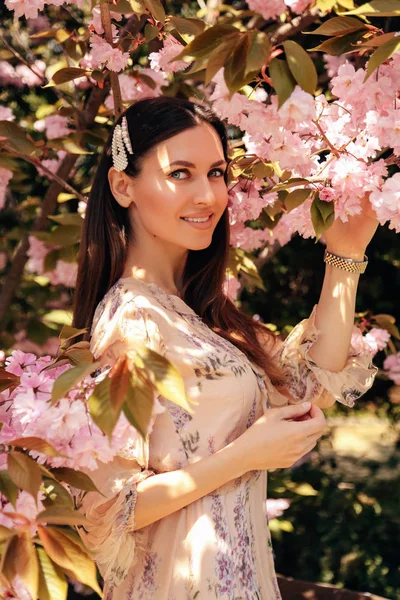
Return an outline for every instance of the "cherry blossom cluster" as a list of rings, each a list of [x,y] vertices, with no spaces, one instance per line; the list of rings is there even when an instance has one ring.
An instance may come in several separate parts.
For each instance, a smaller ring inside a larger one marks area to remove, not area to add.
[[[56,285],[63,285],[74,288],[77,274],[77,262],[67,262],[63,260],[58,260],[55,269],[45,272],[44,261],[47,255],[55,247],[50,247],[33,236],[29,236],[29,241],[30,245],[27,253],[29,257],[29,259],[25,267],[27,272],[43,275],[48,278],[51,284]]]
[[[15,350],[5,361],[5,370],[20,377],[20,384],[11,392],[7,390],[0,393],[0,420],[3,424],[0,434],[0,443],[5,445],[17,438],[33,436],[41,438],[49,443],[66,457],[50,457],[30,450],[30,455],[40,463],[53,467],[66,467],[91,471],[96,469],[99,461],[106,463],[112,460],[117,453],[126,452],[135,444],[138,434],[122,413],[113,432],[110,442],[106,436],[93,421],[88,410],[87,401],[97,383],[108,374],[108,369],[102,371],[96,378],[88,377],[52,406],[50,400],[55,379],[71,366],[64,365],[45,370],[55,360],[49,356],[38,357],[34,354]],[[165,410],[155,397],[154,415]],[[3,452],[0,456],[0,469],[6,466],[7,454]]]
[[[262,17],[267,20],[277,18],[289,9],[296,14],[302,13],[314,0],[267,0],[269,1],[261,0],[247,0],[247,3],[250,9],[261,14]]]
[[[249,96],[237,92],[230,98],[221,69],[214,79],[215,86],[209,98],[215,111],[223,119],[242,130],[246,152],[272,163],[278,163],[282,171],[289,170],[292,176],[305,178],[310,183],[302,185],[320,193],[320,199],[335,204],[335,217],[347,221],[348,217],[361,213],[361,198],[370,191],[370,200],[381,224],[389,223],[389,227],[400,233],[400,173],[388,178],[388,169],[384,160],[377,157],[389,147],[397,157],[400,153],[399,140],[400,108],[398,104],[398,91],[400,87],[400,54],[398,51],[390,61],[380,67],[378,77],[364,83],[365,69],[357,69],[347,61],[337,66],[337,74],[332,81],[332,92],[336,99],[329,103],[323,95],[314,98],[297,87],[278,111],[277,96],[271,96],[266,104],[264,90]],[[298,208],[284,214],[272,231],[245,227],[245,221],[256,219],[262,208],[271,206],[277,197],[267,191],[279,180],[272,176],[269,181],[238,182],[232,190],[230,205],[232,233],[231,244],[250,251],[277,240],[282,245],[286,244],[295,232],[307,238],[315,235],[310,216],[311,197]]]
[[[20,88],[24,86],[32,87],[42,84],[44,75],[46,69],[46,65],[44,61],[40,59],[36,59],[31,66],[31,68],[24,64],[20,64],[14,67],[11,63],[5,60],[0,60],[0,85],[11,85]]]

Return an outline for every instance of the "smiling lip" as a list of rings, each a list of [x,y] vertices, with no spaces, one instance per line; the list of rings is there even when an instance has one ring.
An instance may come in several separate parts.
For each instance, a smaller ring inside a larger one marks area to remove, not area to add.
[[[182,220],[187,224],[198,229],[203,229],[201,230],[207,229],[211,226],[213,214],[210,214],[208,220],[203,222],[194,222],[186,221],[181,217]],[[199,216],[193,217],[186,217],[189,218],[203,218],[207,215],[203,215],[203,217]]]

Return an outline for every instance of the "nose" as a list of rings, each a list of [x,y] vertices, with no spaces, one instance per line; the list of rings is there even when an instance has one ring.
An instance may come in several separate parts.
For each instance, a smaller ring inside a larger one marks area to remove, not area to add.
[[[205,176],[198,179],[196,183],[196,190],[194,196],[194,200],[196,204],[200,204],[213,205],[216,200],[216,195],[215,190],[208,176]]]

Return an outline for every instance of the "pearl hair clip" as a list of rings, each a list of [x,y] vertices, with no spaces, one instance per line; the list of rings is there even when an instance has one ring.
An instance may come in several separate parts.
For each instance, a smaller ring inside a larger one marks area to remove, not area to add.
[[[114,168],[118,171],[124,171],[128,164],[127,150],[131,155],[133,152],[129,135],[126,116],[123,116],[122,121],[122,125],[117,124],[114,129],[112,141],[112,156]]]

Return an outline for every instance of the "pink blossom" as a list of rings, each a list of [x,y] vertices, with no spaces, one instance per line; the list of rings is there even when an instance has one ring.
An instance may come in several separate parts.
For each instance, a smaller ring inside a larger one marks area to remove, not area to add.
[[[284,0],[247,0],[247,3],[250,9],[261,14],[262,17],[267,20],[276,18],[277,17],[286,11],[286,6]]]
[[[395,173],[394,175],[386,180],[381,189],[377,188],[370,193],[370,201],[377,215],[377,217],[382,225],[388,220],[390,221],[389,226],[390,229],[394,229],[398,234],[400,231],[400,173]]]
[[[65,136],[71,133],[71,129],[68,128],[68,118],[60,115],[51,115],[44,118],[44,127],[46,131],[46,135],[49,140]]]
[[[289,98],[285,101],[279,110],[279,116],[284,121],[283,126],[286,128],[294,129],[304,121],[310,121],[316,117],[315,101],[312,95],[307,93],[298,86],[297,85]]]
[[[88,23],[89,30],[92,26],[96,33],[100,35],[104,33],[104,29],[102,24],[100,6],[96,5],[92,10],[92,19]],[[118,21],[122,21],[122,14],[110,10],[110,17]]]
[[[2,167],[0,167],[0,210],[4,208],[5,205],[7,186],[13,175],[13,172],[10,170],[6,168]]]
[[[5,0],[6,7],[10,10],[14,10],[14,21],[23,16],[27,18],[38,18],[38,11],[44,10],[45,0]]]
[[[172,60],[180,54],[183,49],[182,45],[170,35],[165,39],[163,48],[157,52],[153,52],[149,54],[149,62],[152,69],[157,72],[159,71],[163,71],[167,73],[171,73],[183,70],[188,66],[188,63],[182,60],[174,61]]]
[[[237,300],[238,294],[241,288],[241,284],[236,277],[230,274],[229,273],[226,277],[223,288],[225,293],[232,301]]]
[[[0,120],[6,120],[11,121],[15,120],[15,116],[14,116],[11,108],[1,105],[0,106]]]
[[[18,78],[15,71],[14,67],[10,63],[6,61],[0,61],[0,82],[4,85],[13,85],[16,87],[22,87],[22,82]]]
[[[33,63],[30,69],[26,64],[17,65],[15,68],[15,73],[18,78],[23,85],[27,85],[28,87],[32,87],[40,85],[43,83],[44,74],[46,67],[45,61],[40,60],[36,60],[34,64]]]
[[[42,160],[40,164],[47,169],[53,173],[56,173],[63,159],[67,155],[66,151],[62,150],[57,150],[57,158],[46,159]],[[39,174],[47,177],[47,174],[41,169],[39,165],[36,165]]]
[[[347,62],[339,67],[337,76],[332,81],[332,92],[335,96],[339,97],[342,102],[352,102],[357,103],[364,93],[365,88],[363,82],[365,75],[364,69],[359,69],[356,71],[353,65]]]
[[[396,354],[391,354],[384,360],[383,364],[383,368],[388,371],[387,375],[389,379],[391,379],[396,385],[400,385],[400,351]]]
[[[74,287],[75,285],[77,273],[77,263],[73,262],[68,262],[61,260],[57,260],[56,268],[52,271],[44,274],[49,277],[50,281],[53,285],[64,285],[68,287]]]
[[[247,182],[247,184],[240,184],[233,189],[229,194],[229,208],[230,222],[232,225],[239,221],[240,222],[257,219],[266,203],[260,195],[258,191],[259,187],[254,183]]]
[[[347,56],[335,56],[324,54],[323,59],[325,63],[328,77],[331,78],[335,77],[337,75],[339,67],[347,62]]]
[[[390,338],[390,334],[387,330],[378,328],[373,328],[365,335],[365,340],[369,345],[374,355],[379,351],[384,349],[387,345]]]
[[[12,529],[16,529],[25,523],[18,517],[13,517],[13,513],[18,513],[27,518],[30,522],[31,536],[35,535],[36,531],[35,519],[38,513],[45,509],[42,501],[44,497],[44,493],[40,491],[37,500],[37,505],[32,495],[25,491],[19,491],[19,492],[16,502],[16,508],[15,510],[11,503],[8,503],[3,506],[3,514],[0,512],[0,524]],[[5,516],[4,512],[9,513]]]
[[[160,72],[156,73],[150,69],[141,68],[139,72],[153,80],[155,84],[154,88],[147,84],[145,79],[122,73],[118,76],[120,84],[122,98],[123,102],[128,104],[145,98],[156,97],[161,94],[161,86],[166,85],[166,77],[164,73]],[[105,102],[108,109],[113,109],[114,105],[113,93],[111,91]]]
[[[118,72],[125,68],[128,62],[129,57],[129,53],[124,53],[110,45],[105,39],[95,34],[91,34],[89,43],[91,47],[92,65],[98,67],[102,66],[114,72]]]
[[[26,265],[26,270],[29,272],[34,272],[42,274],[43,270],[43,263],[44,259],[47,255],[50,250],[45,244],[44,242],[38,239],[34,236],[29,236],[29,248],[27,252],[29,259]]]
[[[271,232],[267,229],[258,229],[256,230],[246,226],[242,223],[238,222],[230,227],[230,243],[233,247],[237,247],[247,251],[252,251],[261,247],[271,238]]]
[[[281,498],[277,499],[272,499],[268,498],[266,501],[266,506],[268,519],[271,520],[275,518],[279,518],[289,507],[291,503],[290,499]]]
[[[313,3],[313,0],[284,0],[285,3],[287,7],[291,9],[291,11],[297,14],[300,14],[305,11],[308,6]]]
[[[319,192],[319,197],[321,200],[326,202],[330,202],[334,200],[336,196],[335,192],[332,188],[328,187],[323,187]]]

